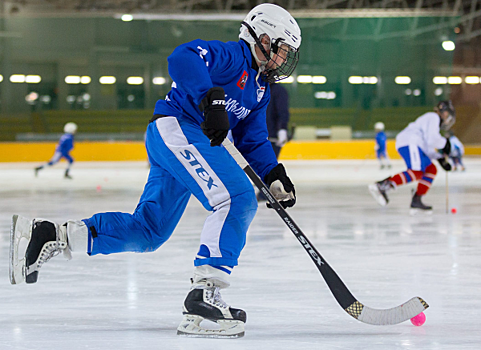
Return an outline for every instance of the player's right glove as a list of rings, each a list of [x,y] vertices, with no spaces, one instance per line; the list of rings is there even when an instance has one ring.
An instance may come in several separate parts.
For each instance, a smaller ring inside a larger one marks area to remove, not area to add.
[[[204,98],[199,105],[199,109],[204,113],[205,121],[201,123],[201,127],[204,134],[208,137],[211,142],[210,144],[212,147],[221,145],[221,144],[226,137],[230,128],[230,125],[227,113],[225,107],[225,93],[223,87],[214,87],[209,90]]]
[[[438,160],[440,164],[446,172],[447,171],[451,171],[452,169],[452,167],[450,163],[444,158],[439,158]]]
[[[284,166],[280,163],[270,171],[265,177],[265,182],[268,187],[273,195],[279,202],[284,208],[291,207],[296,203],[295,189],[293,184],[287,175]],[[272,207],[268,201],[267,207],[272,208]]]

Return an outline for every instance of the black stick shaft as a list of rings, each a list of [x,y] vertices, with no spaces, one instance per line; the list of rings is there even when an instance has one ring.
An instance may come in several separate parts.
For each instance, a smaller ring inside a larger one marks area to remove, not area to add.
[[[287,212],[274,197],[268,188],[250,166],[247,164],[243,169],[248,176],[265,196],[273,208],[296,237],[309,255],[323,277],[335,298],[342,308],[345,309],[357,301],[336,273],[327,262],[320,254],[301,230],[298,225],[294,222]]]

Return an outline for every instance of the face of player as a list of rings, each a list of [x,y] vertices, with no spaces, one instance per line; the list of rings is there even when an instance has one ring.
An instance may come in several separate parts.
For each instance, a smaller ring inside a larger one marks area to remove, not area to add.
[[[448,118],[450,115],[449,111],[445,110],[446,111],[440,112],[440,116],[442,119],[443,120],[449,119]]]
[[[281,66],[286,60],[289,48],[286,44],[281,44],[277,52],[271,57],[266,66],[266,69],[275,69]],[[262,35],[260,40],[265,50],[270,57],[271,54],[271,46],[270,39],[268,35]],[[258,58],[262,61],[266,61],[268,60],[257,46],[256,49],[256,53]]]

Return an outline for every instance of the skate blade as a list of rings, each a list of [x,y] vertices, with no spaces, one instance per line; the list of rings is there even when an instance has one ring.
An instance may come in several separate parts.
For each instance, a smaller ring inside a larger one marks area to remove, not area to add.
[[[17,215],[13,215],[12,220],[10,234],[10,251],[9,258],[10,262],[9,267],[9,275],[11,284],[19,284],[25,281],[25,257],[19,260],[19,245],[22,238],[24,238],[30,241],[31,233],[31,221],[21,216]]]
[[[378,204],[382,206],[386,206],[387,204],[387,202],[383,195],[380,192],[376,184],[370,184],[368,187],[369,190],[374,199],[376,200]]]
[[[415,208],[411,208],[410,211],[410,216],[429,216],[433,214],[432,208],[431,210],[426,210]]]
[[[204,319],[203,317],[196,315],[190,315],[186,314],[177,329],[177,335],[184,337],[203,338],[238,338],[243,337],[245,333],[244,328],[244,324],[242,321],[234,320],[219,320],[215,322],[220,326],[220,329],[206,329],[200,326],[200,324]]]

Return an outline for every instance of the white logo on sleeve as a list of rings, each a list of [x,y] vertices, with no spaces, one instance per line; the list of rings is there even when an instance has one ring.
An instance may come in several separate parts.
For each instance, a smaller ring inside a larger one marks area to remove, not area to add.
[[[209,63],[206,59],[205,61],[204,55],[205,57],[208,52],[208,50],[204,49],[200,46],[197,46],[198,51],[199,49],[199,54],[200,58],[204,60],[206,64],[206,66],[209,66]]]

